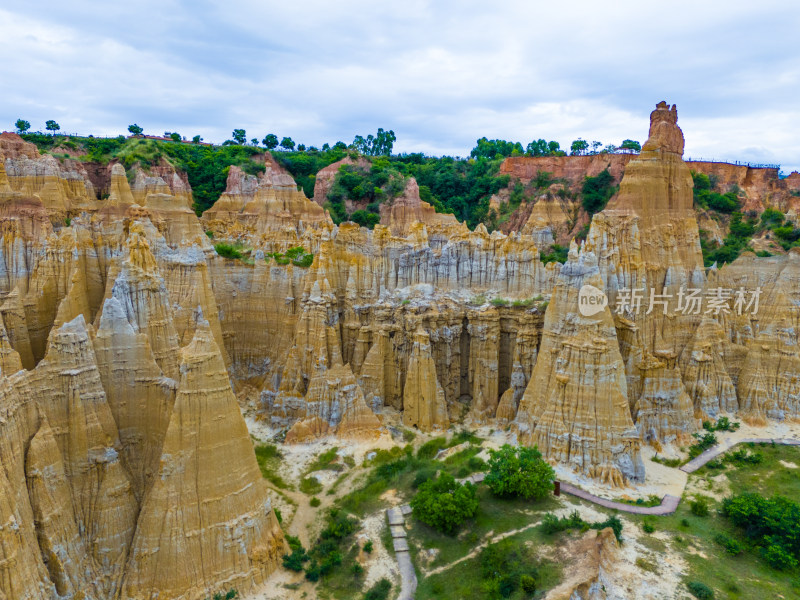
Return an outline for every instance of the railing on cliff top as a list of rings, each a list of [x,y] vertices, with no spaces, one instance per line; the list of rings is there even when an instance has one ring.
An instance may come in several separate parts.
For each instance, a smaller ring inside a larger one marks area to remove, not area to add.
[[[729,164],[737,166],[742,166],[750,168],[759,168],[780,170],[780,164],[758,163],[752,163],[744,161],[732,161],[715,159],[695,158],[688,157],[683,160],[686,162],[701,162],[714,163]]]

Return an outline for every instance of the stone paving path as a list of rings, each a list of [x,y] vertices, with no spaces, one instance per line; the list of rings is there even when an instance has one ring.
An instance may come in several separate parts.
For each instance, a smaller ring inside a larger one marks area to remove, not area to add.
[[[666,515],[674,513],[680,501],[679,497],[673,496],[668,494],[663,497],[660,505],[649,507],[628,504],[599,497],[565,482],[561,482],[560,488],[562,492],[575,496],[607,508],[619,510],[625,512],[636,514],[651,515]]]
[[[412,512],[410,505],[406,504],[401,506],[387,509],[386,514],[392,537],[395,554],[398,564],[401,577],[401,589],[397,600],[414,600],[417,584],[417,579],[414,567],[410,557],[404,518]]]

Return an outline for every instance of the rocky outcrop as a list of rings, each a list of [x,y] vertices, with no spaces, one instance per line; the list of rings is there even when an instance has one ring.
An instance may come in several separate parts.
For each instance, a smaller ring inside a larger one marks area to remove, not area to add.
[[[569,260],[562,268],[545,315],[544,330],[536,364],[520,404],[515,422],[521,443],[538,447],[543,454],[554,461],[564,463],[588,475],[617,485],[644,480],[644,467],[639,451],[639,435],[634,426],[629,407],[624,365],[619,350],[612,316],[608,307],[587,317],[579,312],[579,291],[585,286],[601,287],[602,283],[596,257],[590,252],[579,253],[573,244]]]
[[[416,181],[412,176],[406,180],[406,185],[402,194],[388,202],[381,205],[381,224],[387,226],[392,235],[404,237],[409,235],[412,226],[417,223],[422,223],[429,229],[445,231],[449,228],[460,224],[453,215],[437,213],[430,204],[421,200],[419,194],[419,188]]]
[[[281,232],[288,230],[300,236],[307,228],[333,224],[328,215],[319,205],[307,199],[289,174],[277,165],[268,153],[265,172],[257,176],[245,174],[239,167],[232,166],[229,171],[226,190],[213,206],[203,214],[202,221],[206,229],[219,238],[242,238],[261,245],[281,236]]]
[[[191,343],[180,350],[180,381],[162,448],[158,473],[143,503],[122,588],[122,598],[153,597],[166,594],[174,598],[200,598],[222,582],[236,589],[248,589],[261,582],[276,568],[284,549],[283,537],[267,496],[245,424],[229,384],[224,365],[208,324],[201,321]]]
[[[429,336],[423,330],[418,330],[414,335],[413,347],[409,361],[403,396],[403,421],[404,425],[426,431],[434,429],[446,429],[449,425],[448,413],[443,390],[437,379],[435,365],[432,357]]]

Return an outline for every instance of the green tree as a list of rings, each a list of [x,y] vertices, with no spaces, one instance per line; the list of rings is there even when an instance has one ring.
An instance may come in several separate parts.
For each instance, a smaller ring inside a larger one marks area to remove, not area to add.
[[[293,150],[295,146],[295,142],[289,137],[283,137],[280,143],[280,146],[286,150],[289,151]]]
[[[143,128],[134,123],[128,126],[128,131],[132,134],[130,135],[137,136],[142,135],[143,131]]]
[[[24,133],[30,129],[30,121],[19,119],[15,122],[15,126],[20,134]]]
[[[571,143],[570,149],[571,155],[585,155],[589,147],[589,143],[581,138],[578,138]]]
[[[54,120],[48,120],[45,125],[47,130],[53,132],[54,135],[56,133],[55,132],[60,130],[60,125]]]
[[[192,142],[196,144],[199,144],[203,139],[200,135],[196,135],[192,138]]]
[[[548,495],[552,489],[552,482],[555,477],[554,471],[548,463],[542,459],[542,455],[536,447],[532,448],[521,446],[513,447],[505,443],[499,450],[490,450],[489,469],[484,482],[495,495],[504,496],[516,496],[539,499]]]
[[[259,140],[256,138],[252,138],[250,141],[251,145],[256,146],[260,145],[259,144]]]
[[[234,129],[232,133],[232,138],[237,144],[241,145],[245,145],[247,140],[246,133],[245,129]]]
[[[172,141],[176,142],[180,142],[181,140],[181,136],[180,134],[176,132],[172,132],[169,136]]]
[[[262,141],[263,145],[270,150],[274,150],[279,144],[278,137],[274,134],[267,134]]]
[[[298,144],[297,147],[297,151],[301,152],[305,152],[306,150],[306,146],[303,144]]]
[[[455,481],[454,476],[442,471],[436,479],[429,480],[421,484],[417,493],[411,501],[411,505],[414,516],[424,523],[444,533],[451,534],[467,519],[475,515],[478,505],[475,487],[472,483],[461,484]]]
[[[604,171],[593,177],[586,176],[582,185],[582,204],[587,213],[591,215],[602,210],[615,191],[613,178],[607,167]]]
[[[632,152],[637,152],[637,153],[641,151],[641,145],[638,141],[627,139],[622,142],[620,146],[621,149]]]

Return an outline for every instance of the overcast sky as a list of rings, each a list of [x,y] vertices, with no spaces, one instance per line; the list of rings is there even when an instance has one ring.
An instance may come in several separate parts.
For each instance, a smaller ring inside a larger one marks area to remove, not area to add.
[[[12,130],[16,118],[28,119],[36,131],[51,117],[67,132],[117,135],[135,122],[156,135],[168,130],[217,142],[230,138],[232,128],[246,128],[249,138],[275,133],[309,145],[351,140],[381,127],[396,131],[395,151],[421,151],[431,154],[467,155],[480,136],[526,142],[536,138],[554,139],[567,147],[576,137],[617,144],[626,138],[645,141],[650,110],[660,99],[677,104],[688,157],[780,163],[785,172],[800,169],[800,3],[792,1],[600,1],[404,2],[204,1],[49,2],[0,0],[0,129]]]

